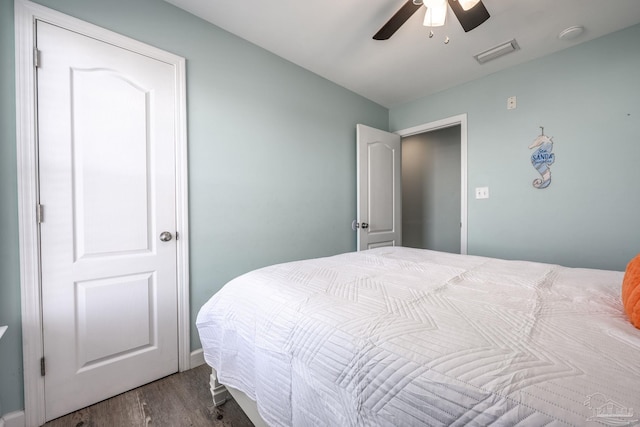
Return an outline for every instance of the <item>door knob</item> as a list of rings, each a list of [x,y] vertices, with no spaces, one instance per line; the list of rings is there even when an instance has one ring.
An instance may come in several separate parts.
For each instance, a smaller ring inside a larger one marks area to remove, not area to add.
[[[173,237],[171,233],[167,231],[160,233],[159,239],[164,242],[167,242],[173,239],[171,238]]]

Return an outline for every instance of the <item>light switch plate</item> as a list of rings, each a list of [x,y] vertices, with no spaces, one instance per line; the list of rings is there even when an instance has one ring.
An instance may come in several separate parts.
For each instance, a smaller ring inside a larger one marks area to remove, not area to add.
[[[475,190],[476,199],[488,199],[489,197],[489,188],[487,187],[477,187]]]

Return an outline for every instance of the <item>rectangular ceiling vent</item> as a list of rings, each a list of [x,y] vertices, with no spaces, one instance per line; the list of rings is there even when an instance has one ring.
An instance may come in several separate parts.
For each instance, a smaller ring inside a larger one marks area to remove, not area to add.
[[[511,40],[482,52],[473,56],[480,64],[482,64],[519,49],[519,45],[515,39]]]

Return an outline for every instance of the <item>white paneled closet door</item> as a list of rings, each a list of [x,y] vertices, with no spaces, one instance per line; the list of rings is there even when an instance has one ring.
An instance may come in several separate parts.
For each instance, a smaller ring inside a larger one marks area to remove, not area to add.
[[[45,412],[49,420],[178,371],[178,336],[176,262],[176,179],[175,175],[176,101],[173,67],[161,61],[40,21],[37,25],[37,44],[40,58],[37,71],[39,155],[39,196],[42,207],[41,240],[42,304],[45,369]]]

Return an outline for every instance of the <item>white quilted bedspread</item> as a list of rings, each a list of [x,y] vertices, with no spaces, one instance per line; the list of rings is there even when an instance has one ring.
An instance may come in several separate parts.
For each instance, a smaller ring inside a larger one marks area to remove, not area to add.
[[[627,321],[620,302],[621,272],[566,268],[555,265],[474,257],[398,247],[386,248],[276,265],[250,272],[228,283],[202,307],[196,320],[207,363],[216,369],[220,382],[239,389],[256,401],[262,417],[272,426],[462,426],[623,425],[640,419],[640,332]]]

